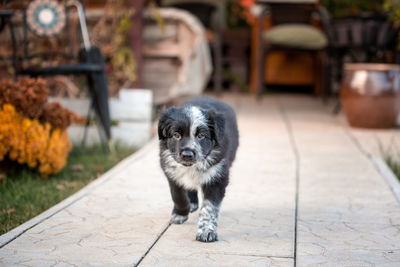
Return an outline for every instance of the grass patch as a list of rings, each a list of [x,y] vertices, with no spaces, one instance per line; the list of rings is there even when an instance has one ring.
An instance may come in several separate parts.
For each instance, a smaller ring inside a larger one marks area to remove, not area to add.
[[[387,164],[391,169],[398,179],[400,182],[400,148],[399,144],[394,137],[392,137],[389,143],[385,146],[382,141],[378,139],[377,141],[380,152],[382,156]]]
[[[78,147],[74,147],[69,156],[67,165],[59,174],[51,176],[46,179],[41,178],[38,173],[27,168],[15,166],[8,170],[6,175],[1,173],[0,182],[0,235],[5,233],[44,211],[76,192],[108,170],[118,162],[134,152],[133,149],[117,146],[108,154],[103,153],[99,146],[86,148]]]
[[[386,161],[388,165],[392,170],[395,175],[396,175],[400,182],[400,163],[392,159],[391,157],[387,157],[386,160]]]

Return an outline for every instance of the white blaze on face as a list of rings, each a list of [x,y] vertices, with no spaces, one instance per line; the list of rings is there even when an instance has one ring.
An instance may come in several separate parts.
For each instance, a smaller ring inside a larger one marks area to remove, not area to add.
[[[194,106],[192,107],[191,108],[191,126],[190,133],[192,138],[195,138],[195,135],[198,127],[204,125],[206,125],[206,119],[204,115],[199,108],[198,108]]]
[[[203,156],[201,152],[202,151],[199,143],[197,142],[196,137],[196,133],[199,126],[203,126],[206,125],[206,119],[204,115],[200,109],[197,107],[193,106],[188,108],[188,113],[191,121],[190,128],[190,137],[191,141],[189,145],[188,145],[191,149],[195,150],[197,155],[198,155],[198,159],[201,159]]]

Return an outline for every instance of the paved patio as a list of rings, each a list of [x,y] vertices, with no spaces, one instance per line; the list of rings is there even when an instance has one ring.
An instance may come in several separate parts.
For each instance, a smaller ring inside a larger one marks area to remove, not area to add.
[[[0,266],[135,266],[261,266],[400,266],[400,195],[399,184],[383,162],[380,155],[379,143],[387,148],[393,140],[400,141],[399,130],[381,131],[348,129],[342,116],[335,117],[330,114],[331,106],[323,105],[320,100],[311,97],[278,95],[265,97],[259,104],[251,96],[236,96],[228,95],[223,98],[235,107],[238,114],[240,133],[240,146],[225,199],[222,205],[219,227],[219,242],[206,244],[195,241],[196,224],[198,213],[193,214],[184,225],[168,225],[172,204],[167,183],[159,167],[157,141],[153,140],[140,151],[122,162],[109,172],[78,193],[36,218],[0,237]]]

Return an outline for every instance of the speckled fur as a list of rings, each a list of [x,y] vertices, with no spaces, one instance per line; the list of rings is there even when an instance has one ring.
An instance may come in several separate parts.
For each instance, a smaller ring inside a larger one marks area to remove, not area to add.
[[[218,240],[218,236],[216,231],[218,222],[219,212],[219,206],[214,205],[211,201],[205,200],[200,211],[198,225],[198,229],[196,235],[196,240],[200,241],[209,242],[216,241]]]

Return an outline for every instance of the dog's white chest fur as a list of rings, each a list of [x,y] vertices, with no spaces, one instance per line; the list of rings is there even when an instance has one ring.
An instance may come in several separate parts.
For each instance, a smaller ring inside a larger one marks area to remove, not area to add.
[[[202,185],[212,182],[214,179],[218,179],[220,177],[222,168],[225,163],[225,159],[216,164],[212,166],[205,166],[205,163],[199,162],[189,167],[184,166],[176,162],[168,151],[163,152],[167,165],[164,170],[167,172],[168,176],[186,189],[189,190],[196,190]]]

